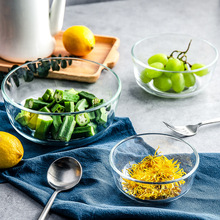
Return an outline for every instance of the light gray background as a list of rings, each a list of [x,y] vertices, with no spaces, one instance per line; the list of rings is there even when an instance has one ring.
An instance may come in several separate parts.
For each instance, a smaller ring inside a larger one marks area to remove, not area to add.
[[[63,29],[64,30],[73,25],[87,25],[96,35],[106,35],[120,37],[120,58],[113,70],[118,74],[122,81],[122,92],[116,113],[117,116],[129,117],[137,133],[148,132],[159,132],[172,133],[163,125],[162,121],[170,122],[172,124],[181,125],[191,123],[195,123],[220,116],[220,64],[218,63],[212,80],[208,88],[203,92],[197,96],[191,98],[175,100],[171,99],[164,99],[150,95],[137,86],[134,77],[130,51],[133,44],[138,40],[145,37],[150,34],[168,32],[186,33],[206,39],[216,46],[219,51],[220,45],[220,4],[219,0],[184,0],[179,1],[173,0],[135,0],[113,1],[91,1],[87,4],[83,1],[78,0],[74,1],[69,0],[66,8]],[[24,220],[37,219],[43,208],[42,206],[20,191],[9,184],[0,184],[0,220]],[[220,124],[202,127],[196,136],[185,139],[200,152],[220,152]],[[51,213],[49,219],[59,220],[63,218]]]

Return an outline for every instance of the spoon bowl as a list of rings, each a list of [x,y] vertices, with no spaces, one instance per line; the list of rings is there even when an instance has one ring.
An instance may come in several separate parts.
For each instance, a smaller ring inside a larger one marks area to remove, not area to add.
[[[51,187],[55,189],[55,191],[48,202],[44,209],[39,218],[39,220],[41,220],[45,219],[56,197],[59,192],[71,189],[72,188],[79,183],[80,180],[82,176],[82,168],[80,164],[75,158],[69,157],[63,157],[54,161],[50,166],[47,173],[47,177],[48,183]]]
[[[82,168],[79,162],[75,159],[71,157],[62,157],[62,158],[55,160],[51,165],[48,170],[47,175],[47,179],[50,186],[55,189],[62,190],[67,190],[75,186],[80,181],[82,173]]]

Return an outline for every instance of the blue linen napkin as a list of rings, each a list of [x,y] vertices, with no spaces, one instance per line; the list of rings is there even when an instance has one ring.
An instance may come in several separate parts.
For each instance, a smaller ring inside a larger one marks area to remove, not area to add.
[[[108,158],[110,151],[115,144],[121,140],[131,135],[135,134],[132,124],[128,118],[115,118],[113,125],[108,129],[103,138],[87,146],[75,149],[71,146],[66,147],[64,152],[63,149],[52,149],[52,148],[35,144],[24,139],[16,133],[10,125],[2,105],[0,105],[0,116],[4,123],[1,123],[0,129],[11,133],[17,136],[21,141],[26,152],[23,159],[16,167],[0,172],[0,177],[18,188],[33,198],[44,206],[45,206],[54,190],[49,187],[46,178],[47,171],[49,166],[54,160],[64,156],[70,156],[75,158],[81,163],[83,170],[83,175],[81,180],[78,185],[71,190],[59,193],[52,207],[52,211],[56,213],[72,219],[185,219],[202,219],[206,220],[211,219],[215,220],[220,219],[220,154],[200,154],[200,163],[195,180],[191,190],[183,197],[171,203],[162,205],[148,205],[136,202],[128,198],[119,191],[114,183]]]

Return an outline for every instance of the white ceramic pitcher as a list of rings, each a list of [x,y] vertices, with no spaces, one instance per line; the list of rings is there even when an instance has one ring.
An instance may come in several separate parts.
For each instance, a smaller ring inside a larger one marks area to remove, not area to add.
[[[38,58],[43,58],[51,55],[54,49],[55,45],[55,40],[53,36],[62,29],[66,0],[53,0],[51,7],[51,9],[49,5],[49,0],[0,0],[0,57],[6,60],[14,62],[24,62],[28,60],[35,60]]]

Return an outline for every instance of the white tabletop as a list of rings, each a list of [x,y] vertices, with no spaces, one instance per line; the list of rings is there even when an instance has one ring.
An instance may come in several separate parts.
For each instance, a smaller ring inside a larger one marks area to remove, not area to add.
[[[220,117],[220,78],[218,74],[220,71],[220,64],[217,64],[214,76],[208,88],[198,95],[194,97],[183,99],[164,99],[148,94],[136,84],[133,72],[133,66],[130,53],[132,45],[138,40],[151,34],[168,32],[185,33],[200,37],[209,41],[216,46],[219,51],[220,45],[220,13],[218,0],[207,1],[195,0],[176,1],[168,0],[123,0],[121,1],[107,1],[94,3],[71,5],[66,6],[63,30],[74,25],[84,25],[89,27],[95,34],[100,35],[117,36],[120,40],[120,45],[119,49],[120,57],[118,62],[114,68],[114,70],[119,76],[122,82],[122,92],[116,112],[116,116],[123,117],[129,117],[137,133],[150,132],[161,132],[171,134],[173,133],[161,122],[164,121],[177,125],[192,124],[205,120]],[[26,220],[37,219],[42,211],[43,207],[19,190],[8,184],[0,184],[0,220],[19,219]],[[198,135],[184,139],[195,147],[200,152],[216,152],[220,153],[220,124],[201,127]],[[49,218],[52,220],[65,219],[52,213]]]

